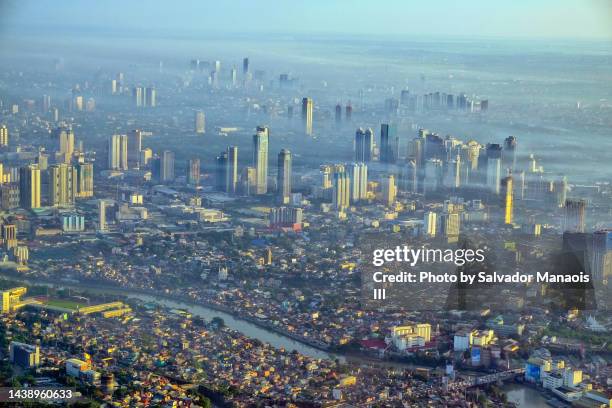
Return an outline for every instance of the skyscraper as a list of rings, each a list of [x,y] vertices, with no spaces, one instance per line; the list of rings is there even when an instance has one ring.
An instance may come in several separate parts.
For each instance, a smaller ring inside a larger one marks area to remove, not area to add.
[[[574,232],[585,233],[585,219],[586,201],[584,200],[567,199],[565,203],[565,214],[563,230],[565,232]]]
[[[40,170],[38,165],[28,165],[30,166],[20,168],[20,204],[22,208],[29,209],[41,208],[41,187]]]
[[[304,123],[305,129],[305,135],[311,136],[313,132],[313,99],[306,97],[302,101],[302,119]]]
[[[424,214],[424,234],[429,237],[434,237],[436,236],[437,228],[437,215],[435,212],[429,211]]]
[[[188,169],[187,174],[187,183],[192,186],[198,186],[200,182],[200,174],[201,170],[200,165],[200,159],[196,158],[188,160],[187,169]]]
[[[431,159],[426,161],[425,168],[425,173],[423,189],[423,193],[428,193],[437,191],[441,186],[443,179],[443,164],[441,160],[437,159]]]
[[[228,155],[227,151],[223,151],[216,157],[215,180],[216,191],[226,191],[227,185],[227,177],[228,163],[227,165],[228,159]]]
[[[128,152],[128,164],[130,168],[140,168],[140,155],[142,148],[142,131],[139,129],[134,129],[129,132],[128,138],[128,146],[127,144]]]
[[[335,209],[341,211],[349,207],[350,203],[350,179],[348,175],[343,168],[337,170],[333,175],[333,187],[332,204]]]
[[[397,129],[396,125],[392,124],[386,124],[381,124],[380,145],[380,162],[385,163],[395,163],[396,154],[399,153],[393,148],[398,144],[397,133]]]
[[[502,204],[504,211],[504,224],[513,224],[513,179],[510,174],[501,181],[501,195],[503,200]]]
[[[341,123],[342,109],[342,107],[339,102],[335,107],[335,120],[336,124],[337,124]]]
[[[136,107],[140,107],[144,106],[144,91],[142,87],[138,86],[139,87],[134,87],[132,91],[132,95],[134,104]]]
[[[75,138],[74,133],[71,127],[58,127],[55,131],[55,137],[59,153],[63,156],[67,158],[71,157],[74,152]]]
[[[77,174],[76,170],[73,166],[63,163],[49,167],[49,205],[55,207],[70,206],[74,204],[74,200],[77,187]]]
[[[283,204],[289,203],[291,194],[292,182],[292,159],[291,152],[286,149],[282,149],[278,155],[277,168],[277,186],[278,190],[277,192],[278,200]]]
[[[504,141],[503,151],[502,155],[503,159],[503,169],[505,170],[507,169],[514,170],[516,163],[516,154],[517,142],[516,137],[512,136],[508,136]]]
[[[262,126],[258,126],[253,137],[253,166],[256,170],[256,185],[255,194],[259,195],[267,193],[268,160],[269,136],[269,128]]]
[[[382,200],[385,205],[390,206],[394,203],[396,199],[397,191],[395,183],[395,179],[394,175],[390,174],[384,176],[382,180]]]
[[[156,107],[156,88],[154,87],[146,87],[144,91],[144,106],[149,107]]]
[[[246,56],[243,60],[243,75],[245,75],[249,73],[249,58],[247,57]]]
[[[77,187],[76,194],[77,197],[92,197],[94,192],[93,167],[93,163],[79,163],[76,167],[76,174],[77,178],[76,187]]]
[[[199,110],[195,112],[195,133],[200,134],[205,134],[205,113]]]
[[[164,150],[160,158],[159,167],[159,177],[161,182],[169,182],[175,180],[175,156],[174,152],[168,150]]]
[[[117,134],[110,136],[109,140],[108,153],[108,168],[112,170],[128,170],[128,139],[127,135],[115,135]]]
[[[228,146],[227,151],[227,159],[226,182],[225,191],[229,194],[236,194],[238,186],[238,146]]]
[[[498,144],[488,144],[486,151],[486,184],[489,190],[495,194],[499,194],[500,190],[502,174],[502,147]]]
[[[356,130],[355,141],[355,161],[359,162],[363,162],[367,163],[371,161],[373,148],[374,144],[374,134],[371,128],[364,131],[363,127]]]
[[[368,168],[365,163],[360,162],[358,163],[352,163],[347,165],[346,168],[348,172],[350,183],[350,200],[355,202],[367,199]]]
[[[7,126],[3,124],[4,125],[0,125],[0,147],[4,147],[8,146],[9,135]]]
[[[101,231],[106,231],[107,227],[106,222],[106,204],[105,200],[99,200],[98,203],[98,230]]]
[[[350,102],[346,105],[345,110],[345,120],[348,122],[350,122],[352,118],[352,113],[353,109],[351,103],[350,105]]]
[[[418,193],[418,182],[416,161],[413,159],[409,159],[405,166],[402,169],[402,179],[401,188],[405,191],[411,193]]]

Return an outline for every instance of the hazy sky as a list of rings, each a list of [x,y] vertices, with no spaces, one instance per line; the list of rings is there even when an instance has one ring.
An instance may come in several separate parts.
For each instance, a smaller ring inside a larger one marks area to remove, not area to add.
[[[587,38],[612,39],[612,0],[362,0],[181,0],[0,0],[0,28],[69,28],[86,26],[114,30],[156,30],[180,33],[187,31],[247,33],[252,32],[377,34],[386,35],[445,35],[518,37]]]

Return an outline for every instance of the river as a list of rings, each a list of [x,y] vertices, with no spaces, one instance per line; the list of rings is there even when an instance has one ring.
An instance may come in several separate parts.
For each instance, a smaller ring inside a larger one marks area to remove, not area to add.
[[[502,387],[502,389],[506,394],[509,402],[513,402],[520,408],[550,408],[546,401],[546,397],[537,390],[521,384],[507,384]]]

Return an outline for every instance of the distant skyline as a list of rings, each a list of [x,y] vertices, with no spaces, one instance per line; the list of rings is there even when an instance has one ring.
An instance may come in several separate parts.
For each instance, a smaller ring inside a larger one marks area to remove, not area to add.
[[[340,34],[394,36],[445,36],[566,39],[599,39],[612,41],[612,2],[608,0],[516,0],[511,2],[436,0],[423,1],[391,0],[367,1],[330,0],[290,1],[274,0],[247,0],[209,1],[188,0],[177,3],[157,0],[120,1],[66,0],[61,1],[3,0],[0,4],[0,35],[4,32],[31,30],[38,31],[91,28],[92,30],[129,32],[138,31],[181,34],[198,32],[219,34],[236,33]]]

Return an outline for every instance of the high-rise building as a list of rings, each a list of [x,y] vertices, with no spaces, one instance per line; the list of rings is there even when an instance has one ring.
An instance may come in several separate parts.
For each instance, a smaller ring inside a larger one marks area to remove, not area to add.
[[[513,199],[514,191],[513,178],[510,174],[501,181],[501,196],[503,201],[502,205],[504,212],[504,224],[513,224]]]
[[[488,144],[486,150],[486,184],[488,189],[495,194],[499,194],[500,190],[502,174],[502,147],[498,144]]]
[[[145,148],[141,150],[140,154],[139,163],[139,167],[147,167],[149,164],[153,156],[153,151],[149,148]]]
[[[394,175],[390,174],[384,176],[382,180],[382,200],[385,205],[390,206],[394,204],[396,199],[397,191],[395,183],[395,179]]]
[[[243,168],[241,176],[241,185],[242,195],[247,196],[257,193],[256,192],[257,176],[257,172],[255,167],[248,166]]]
[[[245,75],[249,73],[249,58],[247,57],[246,56],[243,60],[243,75]]]
[[[342,111],[342,107],[339,102],[335,107],[335,120],[336,124],[337,124],[341,123]]]
[[[381,124],[380,145],[380,162],[385,163],[395,163],[399,150],[397,150],[397,146],[399,143],[397,132],[397,126],[394,124],[386,124]]]
[[[585,219],[586,201],[584,200],[567,199],[565,203],[565,214],[563,230],[565,232],[578,232],[582,233],[585,232]]]
[[[55,207],[70,206],[74,204],[74,200],[77,187],[77,173],[74,167],[67,164],[64,163],[51,166],[48,171],[49,173],[49,205]]]
[[[223,151],[216,157],[215,180],[216,191],[226,191],[227,175],[228,163],[227,165],[228,160],[228,156],[227,151]]]
[[[355,139],[355,161],[359,162],[363,162],[367,163],[371,161],[372,157],[372,153],[374,146],[374,132],[370,129],[364,130],[363,128],[359,128],[356,132]]]
[[[51,96],[49,95],[43,95],[42,97],[41,106],[41,110],[43,113],[47,113],[49,110],[51,106]]]
[[[289,227],[295,230],[301,229],[303,221],[303,208],[289,207],[282,206],[277,208],[271,208],[269,215],[269,224],[270,228],[278,228]]]
[[[413,159],[409,159],[405,166],[402,167],[401,182],[401,188],[405,191],[411,193],[418,193],[418,182],[416,161]]]
[[[205,113],[199,110],[195,112],[195,133],[200,134],[205,134]]]
[[[188,160],[187,169],[188,169],[187,176],[187,183],[192,186],[198,186],[200,182],[200,176],[201,170],[200,163],[200,159],[196,158]]]
[[[515,136],[508,136],[504,141],[503,151],[502,155],[503,169],[505,170],[507,169],[514,170],[516,163],[516,158],[517,140]]]
[[[2,242],[6,250],[9,250],[17,246],[17,228],[15,224],[2,224],[1,234]]]
[[[350,122],[352,118],[352,114],[353,110],[352,106],[349,101],[345,108],[345,120],[348,122]]]
[[[20,203],[19,186],[17,183],[4,183],[0,185],[0,208],[4,211],[12,210],[19,207]]]
[[[76,165],[77,184],[76,182],[77,187],[76,196],[83,198],[88,197],[92,197],[94,192],[93,167],[93,163],[80,163]]]
[[[8,146],[9,136],[8,129],[6,125],[0,125],[0,147],[4,147]]]
[[[225,191],[229,194],[236,194],[238,187],[238,146],[228,146],[227,151],[227,163],[226,176]]]
[[[63,157],[69,158],[74,154],[75,138],[74,133],[71,127],[58,127],[54,133],[55,140],[57,144],[58,151]]]
[[[102,199],[98,201],[98,230],[101,231],[105,231],[107,230],[106,217],[106,204],[105,200]]]
[[[429,159],[425,164],[424,180],[423,187],[423,193],[429,193],[438,191],[442,184],[443,180],[443,164],[441,160],[437,159]]]
[[[313,99],[306,97],[302,101],[302,119],[304,123],[305,129],[305,134],[309,136],[313,135]]]
[[[424,214],[424,235],[428,236],[429,237],[435,237],[437,232],[437,215],[435,212],[429,211]]]
[[[333,173],[333,187],[332,204],[336,210],[342,211],[350,206],[350,178],[343,168]]]
[[[136,107],[140,107],[144,106],[144,91],[143,87],[138,86],[140,87],[134,87],[132,91],[132,95],[134,104]]]
[[[9,346],[9,350],[10,362],[16,365],[18,365],[26,369],[31,369],[40,365],[40,347],[37,345],[31,345],[19,342],[11,341]]]
[[[593,277],[596,283],[608,282],[612,277],[612,230],[608,229],[596,231],[593,234],[593,244],[591,260],[591,269]]]
[[[154,87],[148,87],[144,89],[144,106],[149,107],[156,107],[156,88]]]
[[[115,135],[117,134],[110,136],[109,140],[108,153],[108,168],[112,170],[128,170],[128,135]]]
[[[258,126],[255,134],[253,137],[253,165],[256,170],[256,185],[255,194],[259,195],[268,193],[267,192],[268,162],[269,134],[269,130],[268,127]]]
[[[444,236],[447,238],[448,242],[457,242],[458,237],[460,233],[460,214],[456,212],[451,212],[443,215],[442,220],[442,225]]]
[[[278,155],[277,168],[277,193],[278,199],[281,203],[285,204],[289,203],[291,194],[292,184],[292,159],[291,152],[286,149],[282,149]]]
[[[350,181],[350,200],[355,202],[367,199],[368,170],[367,165],[362,162],[357,163],[352,163],[347,165],[346,168],[347,169]]]
[[[175,177],[175,156],[174,152],[167,150],[163,151],[159,161],[159,179],[161,183],[167,182],[174,181]]]
[[[38,165],[28,165],[30,166],[20,168],[20,204],[22,208],[29,209],[41,208],[41,174]]]
[[[127,157],[129,168],[140,168],[140,156],[142,148],[142,131],[139,129],[134,129],[129,132],[127,146],[128,150],[128,157]]]

